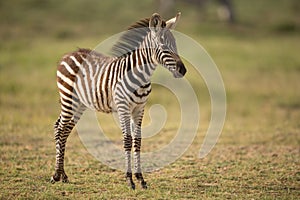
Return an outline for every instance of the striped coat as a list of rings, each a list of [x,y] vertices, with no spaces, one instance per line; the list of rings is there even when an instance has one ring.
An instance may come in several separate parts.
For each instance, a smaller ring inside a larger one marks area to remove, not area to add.
[[[127,32],[123,34],[119,40],[112,48],[112,56],[107,56],[88,49],[79,49],[76,51],[65,55],[61,60],[57,69],[57,83],[60,96],[61,108],[61,112],[56,122],[54,127],[56,147],[56,161],[55,172],[51,179],[52,183],[60,180],[67,182],[68,178],[64,170],[64,157],[66,141],[70,133],[80,118],[85,109],[89,108],[96,111],[108,113],[117,112],[122,130],[125,155],[126,178],[130,187],[134,189],[135,185],[132,178],[131,153],[133,146],[134,166],[134,173],[143,188],[148,188],[143,178],[140,161],[141,135],[141,127],[144,110],[147,98],[151,91],[151,84],[150,79],[157,65],[159,64],[165,67],[177,78],[184,76],[186,72],[185,67],[177,53],[175,40],[170,30],[174,28],[180,15],[178,12],[177,16],[167,21],[163,21],[158,14],[153,14],[150,19],[141,20],[132,25]]]

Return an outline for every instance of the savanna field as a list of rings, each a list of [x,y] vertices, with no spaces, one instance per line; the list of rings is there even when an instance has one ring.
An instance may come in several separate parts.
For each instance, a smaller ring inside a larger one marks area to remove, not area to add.
[[[143,190],[138,185],[136,191],[128,188],[122,171],[112,169],[98,161],[90,154],[82,143],[76,131],[73,131],[68,140],[66,152],[65,169],[71,183],[50,183],[50,177],[54,174],[55,160],[55,147],[53,132],[53,125],[59,114],[59,97],[56,86],[56,66],[62,55],[79,47],[94,48],[102,41],[112,35],[123,31],[133,22],[158,12],[158,1],[150,0],[140,2],[119,0],[115,1],[46,1],[28,0],[12,1],[0,1],[0,192],[1,199],[300,199],[300,47],[300,4],[298,0],[232,1],[236,14],[236,23],[230,24],[219,19],[217,13],[219,6],[215,1],[210,1],[201,9],[186,2],[175,1],[175,6],[161,14],[166,20],[181,11],[182,15],[176,30],[189,36],[202,45],[217,65],[224,82],[226,92],[227,106],[226,119],[223,130],[215,147],[206,157],[199,159],[199,151],[209,124],[211,115],[209,94],[204,81],[194,73],[193,66],[186,64],[188,71],[186,78],[191,84],[198,98],[201,114],[197,135],[190,146],[179,159],[159,170],[143,174],[149,189]],[[151,93],[146,111],[154,104],[159,104],[164,107],[168,116],[167,122],[159,134],[142,141],[142,151],[154,151],[169,143],[175,135],[179,125],[181,111],[174,95],[162,87],[154,86]],[[98,114],[103,129],[116,144],[122,146],[122,137],[121,132],[110,115]],[[145,124],[151,123],[147,111],[145,117]],[[167,73],[162,77],[172,79],[172,75]]]

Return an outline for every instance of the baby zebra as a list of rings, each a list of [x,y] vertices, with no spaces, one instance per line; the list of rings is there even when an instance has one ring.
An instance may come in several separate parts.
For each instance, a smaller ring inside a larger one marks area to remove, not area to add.
[[[126,180],[131,188],[135,190],[135,185],[132,178],[131,153],[133,146],[134,168],[134,175],[140,183],[143,189],[148,187],[143,178],[140,161],[141,137],[141,127],[145,104],[151,91],[151,77],[157,65],[161,65],[168,69],[176,79],[182,77],[186,74],[186,69],[178,54],[175,39],[170,30],[175,28],[177,22],[180,17],[180,12],[173,18],[167,21],[162,20],[159,14],[155,13],[149,18],[138,21],[131,26],[120,38],[116,44],[112,47],[112,56],[107,56],[88,49],[80,49],[74,52],[66,54],[60,62],[57,68],[57,83],[60,96],[61,112],[56,122],[54,127],[56,150],[56,159],[55,172],[51,179],[52,184],[58,181],[68,182],[68,178],[64,170],[64,158],[66,141],[70,133],[80,118],[86,108],[106,113],[117,112],[119,119],[123,135],[123,142],[125,153]]]

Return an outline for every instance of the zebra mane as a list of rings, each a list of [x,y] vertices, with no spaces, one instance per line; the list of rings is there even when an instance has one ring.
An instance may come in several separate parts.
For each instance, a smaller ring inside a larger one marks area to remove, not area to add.
[[[113,46],[110,53],[114,56],[119,57],[125,57],[138,47],[139,47],[142,42],[147,34],[150,32],[149,23],[150,18],[146,18],[138,21],[128,27],[127,31],[126,31],[122,34],[117,42]],[[165,24],[165,22],[162,23]]]

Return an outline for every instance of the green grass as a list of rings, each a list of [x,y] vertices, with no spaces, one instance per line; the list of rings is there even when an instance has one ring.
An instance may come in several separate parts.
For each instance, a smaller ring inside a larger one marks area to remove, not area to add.
[[[50,176],[54,173],[55,151],[53,136],[53,124],[59,113],[58,95],[55,80],[56,64],[62,55],[79,47],[94,47],[110,34],[121,31],[134,20],[151,14],[156,9],[151,0],[135,5],[136,9],[130,9],[131,2],[118,9],[119,14],[111,17],[111,24],[121,24],[103,29],[105,16],[109,14],[107,8],[112,8],[115,3],[93,1],[87,6],[87,10],[97,11],[97,5],[101,13],[79,11],[81,17],[75,13],[83,5],[78,1],[65,3],[60,8],[51,1],[46,5],[37,3],[40,1],[22,1],[15,4],[11,1],[2,1],[0,7],[1,12],[0,75],[0,181],[1,199],[161,199],[298,199],[300,195],[300,151],[300,94],[299,21],[299,13],[294,11],[299,5],[298,1],[289,0],[269,4],[270,1],[251,3],[244,1],[235,1],[239,19],[238,25],[228,26],[218,21],[209,7],[208,20],[199,23],[196,10],[185,4],[177,4],[182,12],[182,19],[177,30],[191,36],[205,47],[216,63],[223,77],[227,96],[227,114],[225,126],[217,144],[209,155],[200,160],[198,155],[210,117],[210,105],[208,93],[204,82],[193,75],[191,65],[187,76],[197,94],[201,108],[201,120],[197,136],[188,150],[176,162],[157,171],[145,174],[145,178],[149,185],[149,190],[143,190],[138,187],[135,191],[128,189],[125,182],[123,172],[111,169],[98,161],[89,154],[74,131],[68,139],[65,168],[70,180],[68,184],[59,183],[49,184]],[[178,116],[170,118],[160,134],[143,142],[143,151],[153,150],[167,144],[173,136],[177,126]],[[162,88],[155,86],[148,102],[164,105],[168,113],[175,109],[175,114],[179,113],[174,96],[168,93],[168,98],[161,98],[161,94],[167,92]],[[110,137],[120,144],[121,134],[110,116],[100,114],[104,130],[111,133]],[[283,28],[291,23],[294,28],[287,30]],[[145,122],[150,121],[146,113]],[[144,8],[145,12],[136,12]],[[61,18],[61,23],[56,22]]]

